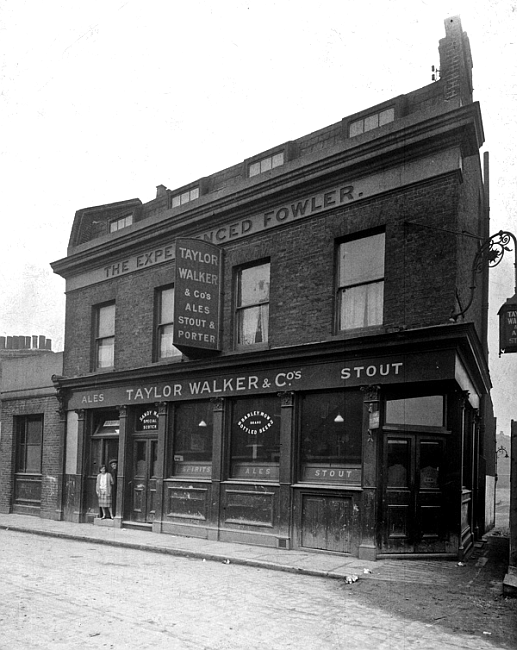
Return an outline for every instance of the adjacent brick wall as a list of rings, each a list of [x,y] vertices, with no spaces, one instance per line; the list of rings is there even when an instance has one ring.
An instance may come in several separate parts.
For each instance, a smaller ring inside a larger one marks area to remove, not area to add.
[[[40,516],[45,518],[59,519],[61,493],[64,429],[62,420],[57,411],[59,404],[54,394],[44,397],[28,397],[24,399],[6,400],[2,401],[2,434],[0,442],[0,513],[11,513],[13,508],[14,487],[15,453],[14,426],[15,417],[25,415],[38,415],[43,414],[44,420],[43,443],[41,500]]]

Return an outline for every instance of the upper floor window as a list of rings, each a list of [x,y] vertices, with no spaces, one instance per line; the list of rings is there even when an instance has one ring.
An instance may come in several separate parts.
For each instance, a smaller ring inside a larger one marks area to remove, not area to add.
[[[195,199],[199,198],[200,193],[199,192],[199,187],[194,187],[179,194],[173,195],[172,200],[172,207],[178,207]]]
[[[268,342],[269,310],[270,264],[267,262],[240,269],[237,276],[236,314],[237,332],[237,345],[241,346],[257,344],[264,344]]]
[[[111,303],[106,305],[101,306],[96,309],[95,336],[95,369],[113,368],[114,364],[115,321],[115,303]]]
[[[156,314],[157,312],[156,335],[156,356],[157,360],[165,359],[177,356],[181,356],[181,352],[173,345],[174,307],[174,287],[168,287],[158,290],[156,295],[157,305]]]
[[[338,330],[344,330],[379,325],[383,323],[384,283],[384,260],[385,238],[384,232],[340,244],[338,254],[338,293],[337,297],[338,313]]]
[[[127,227],[133,224],[133,216],[134,215],[130,214],[110,222],[110,233],[112,233]]]
[[[41,473],[42,462],[43,422],[43,415],[31,415],[29,416],[17,416],[16,421],[16,473]]]
[[[248,169],[250,177],[263,173],[284,164],[284,152],[282,151],[253,162],[249,164],[249,168]]]
[[[349,130],[349,136],[353,137],[374,129],[378,128],[386,124],[394,121],[395,115],[395,108],[389,108],[382,111],[372,114],[363,117],[350,123]]]

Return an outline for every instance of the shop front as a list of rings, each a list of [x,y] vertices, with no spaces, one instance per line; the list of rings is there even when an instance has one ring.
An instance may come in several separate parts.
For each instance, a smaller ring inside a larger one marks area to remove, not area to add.
[[[321,550],[373,558],[381,554],[416,553],[455,554],[472,540],[472,516],[468,498],[475,482],[476,414],[480,397],[453,347],[448,349],[337,361],[335,353],[296,364],[294,357],[281,364],[249,363],[247,369],[190,371],[151,380],[140,378],[69,390],[68,409],[79,411],[78,428],[71,438],[84,441],[85,498],[82,521],[94,521],[98,511],[95,495],[95,477],[100,465],[118,460],[114,526],[142,527],[156,532],[279,547]]]

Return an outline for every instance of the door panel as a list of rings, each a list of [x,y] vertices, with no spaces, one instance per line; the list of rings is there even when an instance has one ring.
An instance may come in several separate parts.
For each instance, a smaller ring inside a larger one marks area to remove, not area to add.
[[[132,488],[131,511],[131,521],[143,523],[152,523],[155,514],[156,504],[156,482],[157,458],[157,439],[133,439],[133,469]]]
[[[443,550],[444,523],[443,503],[440,472],[443,472],[443,464],[444,444],[443,440],[418,439],[417,444],[417,456],[416,461],[418,476],[418,490],[416,494],[416,524],[418,533],[415,548],[416,552],[439,552]]]
[[[386,490],[385,494],[387,539],[391,550],[401,552],[411,548],[412,516],[412,464],[413,440],[409,438],[391,438],[387,438],[386,462]]]
[[[352,509],[352,503],[349,497],[338,497],[314,495],[303,495],[301,531],[301,543],[302,547],[345,553],[350,552]]]
[[[441,473],[444,466],[445,440],[420,434],[389,434],[384,441],[383,529],[382,534],[382,552],[407,553],[443,552],[446,550]]]

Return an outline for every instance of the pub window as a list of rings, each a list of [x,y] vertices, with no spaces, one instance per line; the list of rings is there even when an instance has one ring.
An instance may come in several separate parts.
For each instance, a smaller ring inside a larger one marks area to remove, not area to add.
[[[266,344],[268,340],[269,318],[270,263],[266,262],[240,269],[237,274],[236,319],[236,339],[238,347],[260,344]]]
[[[115,321],[115,302],[95,308],[95,369],[101,369],[112,368],[114,364]]]
[[[173,345],[174,311],[174,287],[168,287],[157,290],[156,295],[156,342],[155,346],[156,354],[156,360],[161,360],[181,356],[181,352]]]
[[[245,398],[234,401],[232,405],[231,432],[231,458],[230,477],[240,479],[247,479],[259,481],[278,480],[279,476],[280,436],[280,401],[278,397],[268,397]]]
[[[383,320],[384,286],[384,265],[385,237],[384,233],[377,234],[341,243],[338,250],[338,293],[337,297],[338,315],[338,330],[344,330],[368,327],[382,324]]]
[[[198,198],[200,194],[199,187],[195,187],[180,193],[172,196],[172,202],[171,204],[173,208],[178,207],[185,204]]]
[[[443,395],[432,395],[398,399],[386,399],[385,422],[388,425],[401,425],[418,426],[441,427],[445,427],[445,401]]]
[[[374,129],[378,128],[386,124],[394,121],[395,115],[395,109],[392,107],[379,112],[374,113],[363,117],[350,123],[349,130],[349,136],[353,137]]]
[[[193,478],[210,478],[212,467],[213,412],[213,404],[207,400],[179,403],[175,407],[174,411],[173,448],[173,458],[172,475]]]
[[[43,415],[32,415],[28,416],[17,416],[15,420],[16,440],[16,472],[20,473],[41,474],[42,464],[43,421]]]
[[[301,398],[300,419],[300,455],[302,480],[335,483],[360,483],[361,475],[362,424],[363,420],[363,394],[357,390],[341,390],[322,393],[308,393]]]
[[[133,224],[133,215],[131,214],[119,218],[110,222],[110,233],[112,233],[122,229],[128,227]]]
[[[275,168],[284,164],[285,160],[284,152],[282,151],[269,156],[264,157],[258,160],[253,161],[249,164],[248,171],[249,177],[255,176]]]

